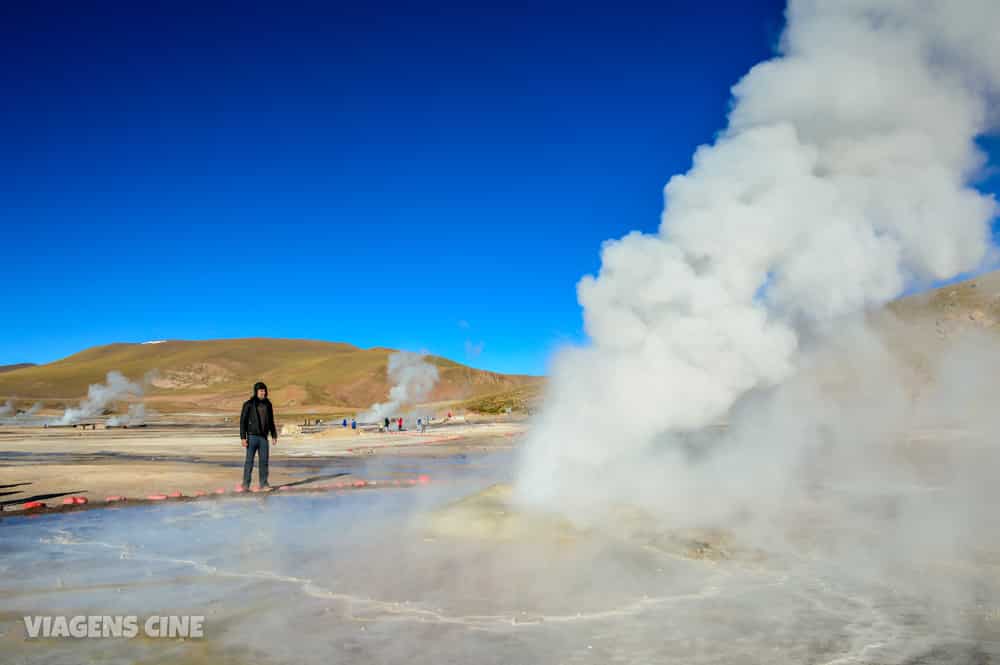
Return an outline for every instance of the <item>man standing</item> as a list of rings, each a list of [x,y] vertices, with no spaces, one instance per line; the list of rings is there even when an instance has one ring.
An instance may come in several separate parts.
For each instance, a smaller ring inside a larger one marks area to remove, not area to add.
[[[273,441],[273,445],[277,446],[277,436],[272,405],[268,398],[268,389],[262,381],[254,385],[254,396],[243,404],[240,421],[240,434],[242,445],[246,450],[242,487],[245,491],[249,489],[254,462],[255,453],[259,455],[259,482],[261,490],[269,490],[268,477],[269,444],[267,438],[269,434]]]

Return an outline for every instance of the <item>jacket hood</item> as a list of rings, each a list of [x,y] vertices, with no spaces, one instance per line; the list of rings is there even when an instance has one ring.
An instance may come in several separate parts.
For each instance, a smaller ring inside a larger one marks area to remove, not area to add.
[[[258,382],[254,384],[254,386],[252,395],[255,399],[257,397],[257,393],[259,389],[263,389],[265,392],[265,400],[268,396],[268,389],[266,385],[262,382]]]

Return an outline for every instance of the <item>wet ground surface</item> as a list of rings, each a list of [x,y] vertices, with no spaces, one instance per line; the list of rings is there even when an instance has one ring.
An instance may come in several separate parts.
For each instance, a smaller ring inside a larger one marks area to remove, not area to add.
[[[429,475],[433,482],[420,488],[243,498],[10,518],[0,524],[0,661],[7,663],[342,663],[990,663],[1000,655],[1000,611],[988,605],[998,594],[1000,560],[909,562],[905,551],[888,567],[861,566],[856,559],[830,555],[821,547],[766,552],[764,556],[720,561],[690,560],[641,543],[594,534],[569,540],[549,538],[547,534],[502,541],[448,536],[429,528],[427,516],[458,499],[510,478],[510,453],[441,458],[380,460],[370,473]],[[25,639],[22,615],[202,615],[206,617],[203,639]]]

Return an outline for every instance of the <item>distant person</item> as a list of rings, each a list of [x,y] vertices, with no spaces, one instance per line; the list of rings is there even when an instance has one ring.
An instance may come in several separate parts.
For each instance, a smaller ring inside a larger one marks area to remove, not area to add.
[[[258,472],[260,488],[264,490],[270,489],[268,482],[269,447],[268,434],[273,441],[273,445],[277,446],[277,435],[272,404],[268,398],[268,389],[262,381],[254,385],[254,396],[243,404],[240,420],[240,436],[242,444],[246,451],[242,486],[244,490],[249,489],[254,462],[254,456],[259,454],[259,467]]]
[[[342,422],[342,425],[345,429],[348,425],[348,423],[346,418],[344,418]]]
[[[352,430],[356,430],[357,428],[357,424],[356,419],[352,418],[351,423],[351,428]]]
[[[391,431],[390,430],[390,421],[388,417],[387,416],[384,420],[384,430],[387,432]]]
[[[403,430],[403,418],[399,417],[401,418],[398,418],[398,431],[402,432]]]

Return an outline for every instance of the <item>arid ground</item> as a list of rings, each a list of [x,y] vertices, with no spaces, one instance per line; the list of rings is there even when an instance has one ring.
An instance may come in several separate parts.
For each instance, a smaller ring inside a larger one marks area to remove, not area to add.
[[[141,428],[95,430],[72,428],[10,427],[0,429],[0,486],[4,486],[5,514],[20,510],[26,500],[42,500],[49,509],[60,507],[66,495],[86,497],[88,508],[105,504],[107,496],[121,496],[138,501],[152,495],[179,492],[187,498],[201,491],[211,495],[221,488],[230,493],[241,482],[244,454],[237,427],[200,425],[186,426],[150,424]],[[520,422],[499,420],[473,423],[443,422],[432,426],[423,433],[360,431],[334,426],[281,435],[277,446],[271,448],[269,482],[275,488],[292,482],[297,490],[317,489],[336,475],[342,481],[395,479],[363,477],[375,460],[387,457],[441,457],[466,452],[509,448],[525,428]],[[256,463],[252,483],[259,481]]]

